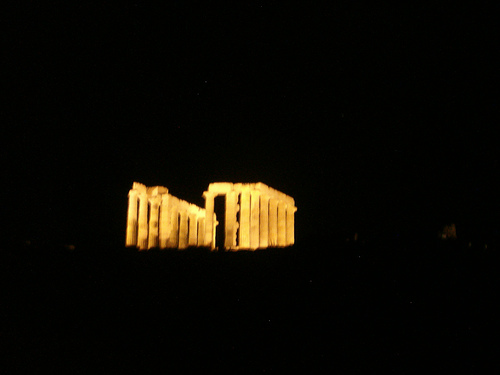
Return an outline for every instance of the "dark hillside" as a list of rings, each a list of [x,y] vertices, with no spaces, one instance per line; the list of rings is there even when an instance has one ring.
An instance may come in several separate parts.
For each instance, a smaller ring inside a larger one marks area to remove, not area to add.
[[[305,247],[266,251],[231,253],[212,253],[196,250],[170,252],[152,251],[141,253],[124,249],[74,250],[47,248],[4,248],[1,254],[1,338],[4,349],[1,367],[16,372],[30,372],[46,368],[53,371],[61,368],[74,374],[99,369],[116,372],[133,369],[143,372],[150,369],[227,370],[233,373],[277,373],[296,369],[304,373],[314,370],[370,373],[375,369],[390,373],[418,373],[427,368],[463,370],[474,374],[496,354],[499,346],[492,346],[491,325],[494,321],[494,286],[498,279],[496,249],[473,249],[458,245],[435,244],[421,249],[342,245],[319,251]]]

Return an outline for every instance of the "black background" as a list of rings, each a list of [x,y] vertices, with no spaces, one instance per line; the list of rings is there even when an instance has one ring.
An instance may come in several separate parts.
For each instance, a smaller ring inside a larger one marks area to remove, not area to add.
[[[490,250],[497,245],[499,201],[496,125],[498,91],[494,10],[479,5],[415,4],[386,5],[343,1],[321,7],[308,4],[247,1],[225,6],[189,2],[159,7],[137,1],[118,5],[37,3],[3,13],[2,102],[2,209],[5,250],[2,254],[5,301],[3,335],[10,347],[7,364],[75,368],[139,364],[200,366],[209,363],[249,373],[300,367],[369,371],[374,366],[400,373],[435,357],[443,364],[464,365],[473,374],[482,356],[496,350],[486,346],[494,262]],[[202,193],[211,181],[262,182],[296,199],[296,246],[288,252],[213,254],[201,252],[137,254],[123,249],[128,193],[133,181],[168,187],[171,194],[203,207]],[[439,229],[455,222],[458,239],[454,245],[436,243]],[[465,361],[452,362],[454,355]]]
[[[103,5],[32,5],[6,18],[4,70],[5,87],[4,187],[3,201],[11,218],[8,232],[19,240],[40,239],[74,244],[123,243],[127,195],[133,181],[166,186],[178,197],[203,206],[202,193],[211,181],[263,182],[294,197],[297,202],[297,238],[315,236],[317,227],[374,237],[393,236],[423,225],[414,233],[424,235],[454,221],[462,231],[498,232],[491,224],[498,212],[495,122],[496,113],[493,12],[481,7],[404,5],[397,7],[342,2],[323,8],[293,2],[285,7],[274,3],[246,2],[224,7],[188,3],[160,8],[137,2],[114,7]]]

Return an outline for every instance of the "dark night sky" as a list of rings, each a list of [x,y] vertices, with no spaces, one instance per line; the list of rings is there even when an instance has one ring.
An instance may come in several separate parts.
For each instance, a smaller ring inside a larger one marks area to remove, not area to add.
[[[296,229],[298,241],[325,230],[325,238],[358,232],[368,238],[414,232],[435,234],[434,230],[451,221],[470,233],[492,236],[499,213],[497,142],[494,131],[498,109],[497,66],[493,61],[498,45],[493,39],[494,24],[493,11],[479,7],[403,4],[396,8],[365,2],[337,2],[326,9],[288,1],[286,5],[246,0],[223,8],[186,3],[158,9],[139,1],[114,7],[103,5],[36,5],[3,16],[5,26],[2,78],[6,95],[2,112],[4,128],[2,210],[10,219],[7,229],[13,239],[35,239],[78,244],[121,244],[124,240],[127,193],[133,181],[168,187],[173,195],[203,206],[202,192],[214,181],[251,182],[261,181],[294,197],[298,208]]]

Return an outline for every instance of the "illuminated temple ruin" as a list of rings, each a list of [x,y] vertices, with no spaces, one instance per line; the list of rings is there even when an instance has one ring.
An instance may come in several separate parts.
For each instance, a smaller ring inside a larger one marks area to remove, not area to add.
[[[294,244],[294,214],[297,210],[293,198],[262,183],[231,183],[225,182],[211,183],[203,195],[205,199],[205,209],[170,195],[168,189],[160,186],[150,187],[134,182],[129,194],[126,237],[126,246],[138,248],[142,250],[153,248],[171,248],[184,249],[188,247],[206,247],[213,250],[219,247],[230,250],[252,250],[265,248],[290,246]],[[224,210],[223,217],[217,218],[215,206],[216,199],[220,202],[221,197]],[[223,228],[216,228],[223,221]]]

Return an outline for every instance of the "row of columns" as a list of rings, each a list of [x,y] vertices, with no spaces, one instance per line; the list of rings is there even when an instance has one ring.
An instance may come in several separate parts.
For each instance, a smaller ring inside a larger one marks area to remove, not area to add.
[[[153,248],[186,248],[190,246],[204,246],[205,226],[205,210],[201,208],[168,194],[168,189],[164,187],[157,187],[149,188],[142,184],[134,182],[133,186],[129,193],[129,200],[127,218],[126,246],[134,246],[142,250]]]
[[[215,224],[210,219],[213,215],[215,197],[225,195],[225,233],[224,248],[229,249],[254,249],[272,247],[282,247],[294,245],[294,214],[297,209],[292,198],[261,183],[253,184],[214,183],[209,185],[209,190],[204,192],[206,216],[205,237],[205,245],[215,249],[215,242],[212,237],[215,230]]]
[[[160,186],[151,187],[135,182],[129,193],[129,199],[127,219],[126,246],[135,246],[141,250],[153,248],[177,248],[182,249],[193,246],[201,246],[215,249],[217,220],[214,210],[214,203],[216,196],[225,195],[225,232],[224,247],[231,250],[289,246],[294,244],[294,216],[296,209],[294,199],[261,183],[250,184],[216,183],[210,184],[208,190],[203,193],[205,200],[205,209],[181,200],[168,193],[168,189]]]

